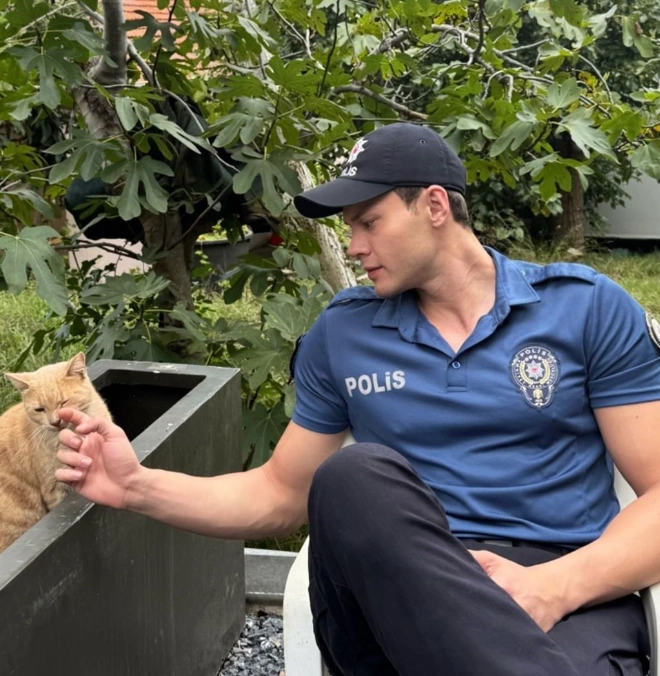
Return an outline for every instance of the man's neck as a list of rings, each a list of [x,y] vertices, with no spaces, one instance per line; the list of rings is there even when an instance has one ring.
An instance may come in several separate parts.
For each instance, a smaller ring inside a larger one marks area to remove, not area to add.
[[[474,329],[480,318],[491,310],[495,302],[496,292],[496,268],[492,258],[472,233],[466,231],[465,236],[460,238],[455,247],[444,250],[438,274],[423,287],[417,290],[419,309],[456,352]]]

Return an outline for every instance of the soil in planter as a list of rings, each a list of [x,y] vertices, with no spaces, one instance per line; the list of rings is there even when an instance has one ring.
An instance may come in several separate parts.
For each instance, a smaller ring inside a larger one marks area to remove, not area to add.
[[[112,383],[100,388],[99,392],[108,405],[115,423],[123,429],[131,441],[180,400],[202,380],[203,376],[187,376],[181,386],[166,386],[141,383],[130,384],[122,383]]]

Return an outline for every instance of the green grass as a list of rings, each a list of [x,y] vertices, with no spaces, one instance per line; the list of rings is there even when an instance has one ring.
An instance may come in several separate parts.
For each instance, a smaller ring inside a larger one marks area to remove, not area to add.
[[[660,317],[660,250],[649,253],[632,253],[622,250],[587,252],[584,256],[571,257],[564,248],[541,248],[533,249],[525,246],[510,252],[510,257],[541,263],[557,261],[568,261],[577,262],[590,266],[614,280],[630,293],[638,302],[657,317]]]
[[[195,296],[195,302],[203,307],[203,315],[208,319],[216,322],[219,318],[223,318],[229,323],[244,321],[251,322],[258,322],[261,308],[261,300],[252,295],[247,287],[245,288],[241,299],[231,304],[226,304],[219,293],[211,293],[202,291],[198,291]],[[226,288],[229,283],[223,283],[220,288]]]
[[[36,330],[42,327],[47,310],[46,304],[33,291],[29,290],[17,296],[6,292],[0,292],[0,373],[11,371],[18,357],[29,344]],[[0,411],[4,411],[9,406],[19,400],[19,394],[3,377],[0,381]],[[26,371],[33,370],[47,363],[46,357],[38,358],[30,356],[22,370]]]
[[[660,252],[655,252],[651,254],[623,256],[616,256],[604,254],[592,254],[585,258],[585,263],[607,275],[622,286],[643,306],[657,317],[660,317]]]
[[[298,531],[287,536],[266,538],[259,540],[245,542],[246,547],[285,551],[292,551],[296,552],[300,550],[309,532],[308,525],[304,524]]]

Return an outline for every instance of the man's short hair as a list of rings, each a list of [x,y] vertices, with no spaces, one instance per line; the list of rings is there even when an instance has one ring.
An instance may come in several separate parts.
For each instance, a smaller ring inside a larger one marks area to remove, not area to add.
[[[466,201],[462,194],[453,190],[446,190],[448,197],[450,209],[454,220],[465,227],[470,227],[470,217]],[[418,198],[420,194],[427,186],[399,186],[393,190],[409,208]]]

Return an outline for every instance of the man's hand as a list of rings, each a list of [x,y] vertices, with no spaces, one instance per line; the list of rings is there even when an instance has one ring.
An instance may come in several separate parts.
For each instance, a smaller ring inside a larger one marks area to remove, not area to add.
[[[127,507],[129,489],[134,485],[143,468],[139,463],[131,444],[121,428],[107,420],[98,418],[94,419],[75,409],[65,408],[59,411],[60,418],[73,426],[73,430],[64,428],[58,435],[62,446],[57,454],[58,459],[68,467],[56,470],[56,479],[71,485],[72,489],[91,501],[117,508]]]
[[[507,592],[534,620],[546,632],[564,617],[566,611],[556,578],[550,576],[543,564],[528,567],[520,565],[491,552],[483,550],[469,550],[490,578]]]

